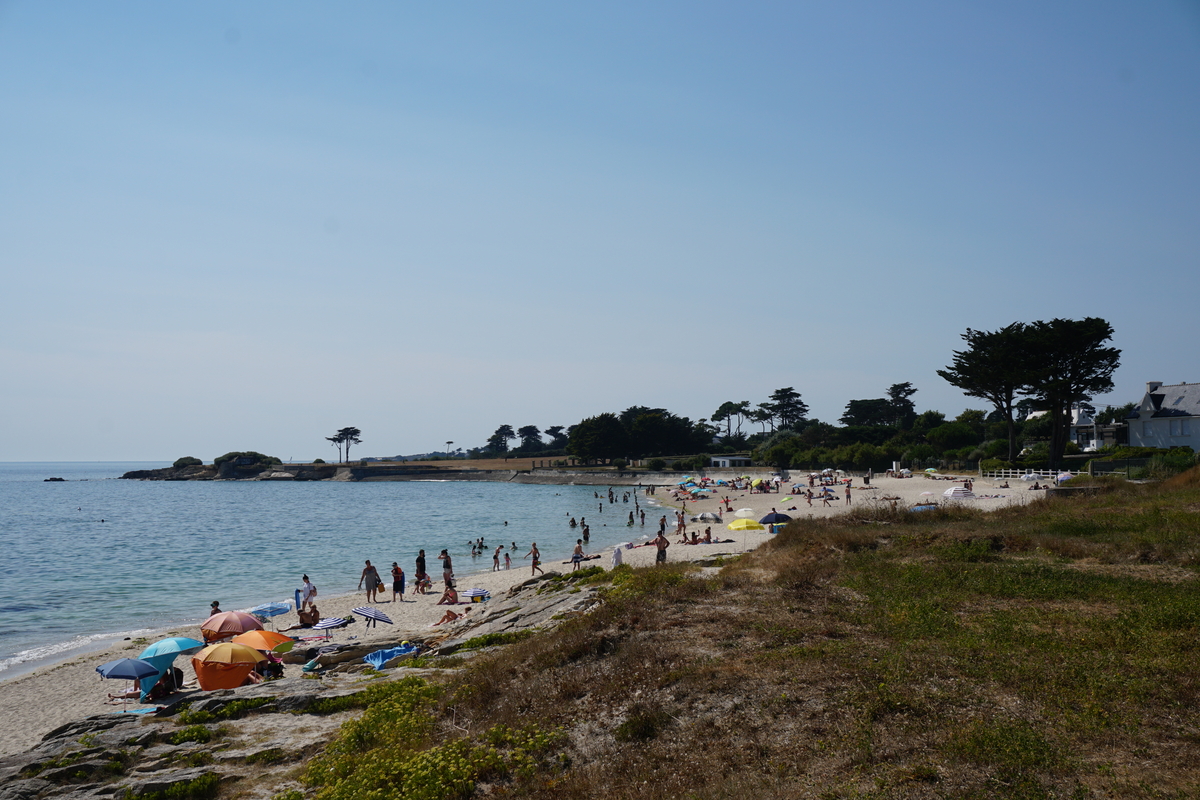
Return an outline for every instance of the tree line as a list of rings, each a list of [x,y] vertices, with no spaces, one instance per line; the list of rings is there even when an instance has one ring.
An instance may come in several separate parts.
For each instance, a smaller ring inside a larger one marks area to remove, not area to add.
[[[1110,391],[1121,351],[1106,345],[1114,331],[1104,319],[1088,318],[1081,320],[1054,319],[1048,322],[1014,323],[996,331],[967,330],[962,336],[968,347],[953,353],[952,363],[936,373],[969,396],[989,400],[993,410],[967,409],[952,420],[934,409],[918,413],[913,398],[918,391],[912,382],[892,383],[881,397],[849,400],[836,425],[809,418],[809,408],[794,387],[777,388],[765,401],[733,400],[722,402],[708,418],[694,421],[661,408],[634,405],[620,412],[604,412],[567,427],[500,426],[483,447],[471,451],[471,455],[567,455],[588,461],[751,451],[756,460],[783,468],[827,466],[885,469],[895,460],[926,462],[932,460],[1017,462],[1019,437],[1034,445],[1034,458],[1057,467],[1068,449],[1072,406],[1087,406],[1093,395]],[[1032,410],[1048,411],[1044,417],[1022,420]]]

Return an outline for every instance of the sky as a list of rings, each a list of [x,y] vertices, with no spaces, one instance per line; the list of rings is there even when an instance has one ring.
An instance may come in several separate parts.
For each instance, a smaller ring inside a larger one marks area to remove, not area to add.
[[[644,404],[700,420],[727,400],[762,402],[778,387],[795,387],[816,417],[834,423],[850,400],[883,396],[892,383],[913,382],[917,410],[985,408],[938,377],[966,331],[1055,318],[1103,317],[1113,325],[1123,362],[1100,406],[1140,400],[1147,380],[1200,382],[1195,333],[1200,247],[1200,4],[1193,2],[638,2],[584,3],[0,2],[0,461],[163,460],[249,449],[296,461],[337,456],[325,438],[350,425],[363,430],[355,456],[384,456],[481,445],[499,425],[569,426],[588,416]]]

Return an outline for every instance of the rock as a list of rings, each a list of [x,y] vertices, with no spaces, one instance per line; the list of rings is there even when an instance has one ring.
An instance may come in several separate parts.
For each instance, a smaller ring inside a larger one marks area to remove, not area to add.
[[[21,780],[9,782],[0,787],[0,800],[33,800],[44,795],[55,788],[53,784],[43,779],[37,778]]]
[[[173,772],[152,774],[143,779],[136,779],[130,782],[122,782],[118,788],[117,797],[126,789],[133,798],[149,794],[160,793],[164,796],[174,787],[210,776],[214,779],[219,781],[219,775],[215,770],[204,767],[191,769],[179,770]]]
[[[119,726],[132,725],[139,723],[143,715],[123,714],[103,714],[92,716],[63,725],[45,734],[42,741],[46,742],[56,739],[67,739],[76,740],[85,734],[109,730]]]

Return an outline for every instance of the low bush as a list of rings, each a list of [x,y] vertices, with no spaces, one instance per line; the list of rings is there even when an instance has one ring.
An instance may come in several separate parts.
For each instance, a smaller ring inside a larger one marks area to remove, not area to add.
[[[173,464],[173,468],[181,468],[189,466],[199,466],[203,464],[202,460],[191,456],[178,458]]]
[[[654,458],[646,462],[646,468],[652,471],[663,471],[666,467],[666,461],[660,458]]]
[[[264,464],[269,465],[280,464],[283,462],[277,457],[273,457],[262,454],[255,451],[231,451],[218,457],[213,461],[213,465],[218,467],[222,464],[228,461],[235,461],[243,459],[248,459],[247,464]]]
[[[213,732],[208,728],[203,725],[197,724],[185,727],[173,734],[169,739],[170,743],[176,745],[182,744],[188,742],[205,743],[210,741],[213,737]]]

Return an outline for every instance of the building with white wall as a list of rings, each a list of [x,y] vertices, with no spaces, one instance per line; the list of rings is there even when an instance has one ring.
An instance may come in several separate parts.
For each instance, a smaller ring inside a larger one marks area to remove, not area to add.
[[[1185,446],[1195,451],[1200,447],[1200,383],[1182,383],[1174,385],[1165,385],[1157,381],[1150,381],[1141,403],[1126,417],[1129,424],[1129,444],[1133,446],[1167,448]]]

